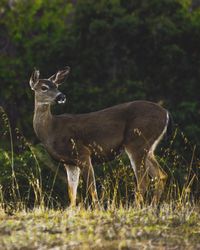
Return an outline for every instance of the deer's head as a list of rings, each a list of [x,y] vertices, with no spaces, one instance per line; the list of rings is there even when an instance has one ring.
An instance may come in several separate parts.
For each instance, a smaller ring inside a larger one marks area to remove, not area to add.
[[[51,104],[56,103],[60,104],[65,103],[66,99],[65,95],[61,93],[58,89],[58,86],[62,84],[64,82],[70,71],[70,69],[67,65],[63,70],[59,70],[58,72],[47,79],[41,79],[39,78],[40,74],[39,70],[35,69],[31,76],[30,81],[30,85],[31,89],[35,92],[35,96],[36,100],[39,104]]]

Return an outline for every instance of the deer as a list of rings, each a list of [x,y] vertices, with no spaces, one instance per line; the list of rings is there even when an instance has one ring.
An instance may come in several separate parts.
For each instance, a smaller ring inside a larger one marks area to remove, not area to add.
[[[76,206],[77,186],[78,188],[80,173],[86,184],[86,191],[90,196],[93,204],[98,204],[98,197],[93,165],[96,162],[106,162],[114,159],[123,152],[128,156],[132,168],[135,176],[138,196],[139,201],[143,201],[149,184],[151,179],[156,180],[152,202],[158,204],[164,189],[168,176],[164,170],[162,169],[155,156],[154,151],[164,135],[168,134],[172,126],[172,119],[169,111],[157,104],[149,101],[138,100],[117,105],[94,112],[79,114],[69,114],[53,115],[50,108],[54,104],[64,104],[66,101],[66,96],[58,90],[59,86],[65,81],[70,71],[70,67],[67,66],[48,78],[40,78],[40,71],[35,68],[30,78],[30,86],[35,95],[35,103],[33,121],[33,127],[37,136],[53,159],[62,163],[67,175],[68,191],[70,203],[72,207]]]

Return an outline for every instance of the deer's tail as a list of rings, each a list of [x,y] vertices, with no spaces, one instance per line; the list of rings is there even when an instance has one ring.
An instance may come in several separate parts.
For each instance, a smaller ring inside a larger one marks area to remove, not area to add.
[[[168,117],[168,121],[166,133],[165,137],[167,141],[172,135],[174,130],[174,123],[173,118],[170,112],[166,111],[169,113],[167,113]]]

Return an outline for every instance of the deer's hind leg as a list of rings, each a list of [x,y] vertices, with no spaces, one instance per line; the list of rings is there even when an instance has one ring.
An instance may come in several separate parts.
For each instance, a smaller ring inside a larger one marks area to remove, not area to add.
[[[149,171],[149,175],[153,178],[154,182],[154,195],[152,201],[152,205],[158,205],[159,202],[162,194],[165,187],[166,182],[168,177],[164,170],[163,170],[158,162],[155,157],[153,153],[149,153],[146,160],[146,164],[147,166]]]
[[[167,127],[167,122],[164,128],[164,129],[160,135],[154,142],[151,146],[151,147],[147,155],[146,161],[145,163],[147,167],[149,170],[149,174],[154,180],[154,195],[152,201],[152,205],[158,205],[162,194],[168,177],[164,170],[163,170],[158,162],[155,157],[154,152],[157,146],[162,139],[166,131]]]
[[[125,150],[130,160],[132,168],[133,168],[135,175],[137,183],[136,204],[140,205],[144,203],[144,197],[149,185],[150,181],[148,174],[148,170],[145,163],[146,161],[146,155],[147,157],[145,150],[137,150],[132,147],[127,145],[125,148]]]

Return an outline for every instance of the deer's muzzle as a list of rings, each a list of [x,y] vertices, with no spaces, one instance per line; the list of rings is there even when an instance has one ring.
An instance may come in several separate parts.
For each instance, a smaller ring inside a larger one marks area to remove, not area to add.
[[[66,101],[66,96],[63,94],[61,93],[57,95],[55,100],[56,102],[56,103],[60,104],[64,104]]]

